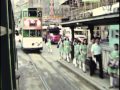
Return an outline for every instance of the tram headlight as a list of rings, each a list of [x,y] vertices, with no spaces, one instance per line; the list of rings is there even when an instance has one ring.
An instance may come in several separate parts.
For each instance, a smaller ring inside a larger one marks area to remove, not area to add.
[[[40,44],[37,45],[40,46]]]
[[[34,46],[34,43],[32,43],[32,46]]]
[[[38,47],[39,46],[41,45],[41,41],[40,43],[36,43]]]

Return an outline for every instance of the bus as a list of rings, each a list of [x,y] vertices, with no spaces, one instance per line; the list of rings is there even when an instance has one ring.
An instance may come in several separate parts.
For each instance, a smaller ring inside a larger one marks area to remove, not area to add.
[[[60,28],[58,27],[48,27],[47,32],[47,39],[50,39],[51,41],[51,43],[58,43],[61,37],[60,32]]]
[[[27,49],[38,50],[42,50],[43,48],[42,42],[43,44],[42,35],[42,8],[28,8],[23,10],[22,9],[21,16],[22,16],[21,18],[20,25],[21,23],[20,27],[22,39],[21,40],[21,45],[23,49]]]

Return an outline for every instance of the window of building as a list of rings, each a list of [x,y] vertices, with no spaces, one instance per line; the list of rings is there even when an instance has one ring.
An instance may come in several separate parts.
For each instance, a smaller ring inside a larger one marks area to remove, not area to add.
[[[120,37],[119,32],[119,30],[112,30],[112,36],[111,34],[112,38],[119,38]]]

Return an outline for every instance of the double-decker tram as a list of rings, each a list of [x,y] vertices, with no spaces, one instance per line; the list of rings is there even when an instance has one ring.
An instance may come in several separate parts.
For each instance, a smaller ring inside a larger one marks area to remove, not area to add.
[[[43,44],[42,35],[42,8],[26,8],[28,9],[24,9],[21,14],[22,18],[21,19],[21,32],[22,38],[21,42],[22,46],[23,49],[42,50],[43,48],[42,42]]]

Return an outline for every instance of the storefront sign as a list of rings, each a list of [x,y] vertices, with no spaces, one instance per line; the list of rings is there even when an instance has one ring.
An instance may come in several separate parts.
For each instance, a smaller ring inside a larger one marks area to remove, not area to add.
[[[82,19],[89,18],[93,16],[93,13],[91,12],[86,12],[84,13],[80,13],[78,17],[75,19]]]

